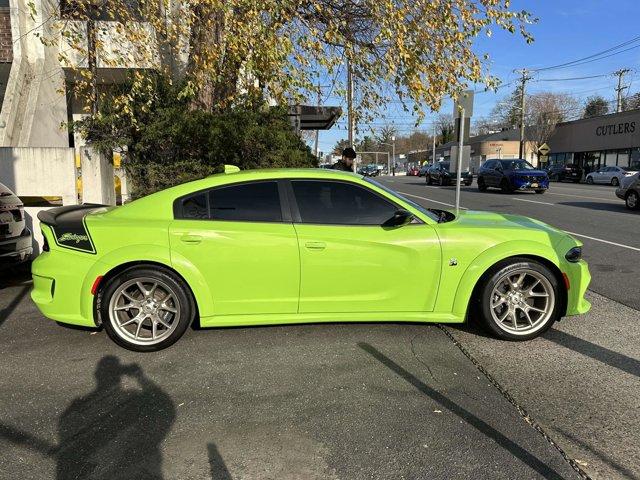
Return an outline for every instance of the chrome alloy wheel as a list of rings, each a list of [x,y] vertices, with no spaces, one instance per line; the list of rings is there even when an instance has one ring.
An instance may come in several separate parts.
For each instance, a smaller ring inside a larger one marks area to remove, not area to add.
[[[126,341],[140,345],[152,345],[160,342],[169,336],[179,323],[180,313],[180,306],[175,292],[165,283],[156,279],[143,277],[130,280],[119,286],[112,295],[109,304],[109,314],[111,323],[116,333]]]
[[[547,322],[553,313],[555,304],[555,295],[553,287],[547,278],[537,271],[527,268],[520,268],[509,272],[498,279],[491,293],[490,306],[491,315],[499,328],[513,335],[528,335],[542,328]]]

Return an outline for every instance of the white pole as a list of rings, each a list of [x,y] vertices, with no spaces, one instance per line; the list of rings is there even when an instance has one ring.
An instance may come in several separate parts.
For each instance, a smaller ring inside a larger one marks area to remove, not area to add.
[[[436,130],[435,123],[433,127],[432,144],[432,162],[430,163],[435,164],[436,162]]]
[[[396,140],[395,136],[392,136],[392,154],[393,158],[394,166],[395,167],[396,160],[395,153],[395,140]],[[394,177],[395,175],[395,168],[394,169]]]
[[[464,137],[465,109],[463,107],[461,110],[460,122],[459,135],[459,142],[457,163],[456,182],[455,209],[456,216],[459,216],[460,198],[461,176],[462,157],[464,140]]]

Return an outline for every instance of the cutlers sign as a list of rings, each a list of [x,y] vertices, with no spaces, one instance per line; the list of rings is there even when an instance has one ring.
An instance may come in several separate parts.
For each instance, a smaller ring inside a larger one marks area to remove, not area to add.
[[[631,121],[629,122],[625,122],[609,124],[596,127],[596,136],[616,135],[634,133],[636,128],[636,121]]]

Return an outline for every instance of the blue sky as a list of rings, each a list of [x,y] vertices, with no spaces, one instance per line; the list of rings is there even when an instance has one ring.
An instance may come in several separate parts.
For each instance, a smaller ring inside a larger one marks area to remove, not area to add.
[[[640,16],[640,0],[514,0],[512,4],[514,10],[527,10],[540,20],[529,28],[535,39],[534,43],[529,45],[519,36],[496,31],[492,37],[478,39],[476,51],[480,54],[489,53],[491,64],[490,72],[502,79],[505,84],[518,78],[512,71],[518,68],[540,68],[572,61],[602,51],[640,35],[638,20]],[[546,79],[558,79],[607,74],[624,67],[632,69],[625,79],[632,92],[640,91],[640,42],[629,45],[637,47],[601,60],[570,67],[539,72],[529,86],[528,91],[533,92],[546,90],[569,93],[581,101],[594,94],[599,94],[610,100],[614,100],[617,77],[612,76],[574,81],[539,81]],[[409,114],[405,114],[396,104],[391,104],[387,109],[384,116],[374,121],[375,127],[387,123],[395,123],[400,132],[409,133],[415,120]],[[488,115],[495,104],[511,92],[513,86],[508,86],[495,93],[481,93],[476,95],[474,117]],[[346,113],[332,130],[320,133],[320,151],[329,152],[338,139],[346,138]],[[418,129],[427,129],[437,113],[428,112],[425,121]],[[452,109],[451,101],[446,101],[441,112],[450,113]],[[342,98],[330,98],[327,104],[341,105]],[[361,130],[359,136],[372,133],[367,128]]]

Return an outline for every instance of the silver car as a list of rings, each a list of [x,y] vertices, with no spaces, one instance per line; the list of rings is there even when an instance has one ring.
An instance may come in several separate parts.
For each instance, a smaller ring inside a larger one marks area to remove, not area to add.
[[[627,177],[623,179],[620,185],[615,192],[617,196],[625,201],[626,207],[633,210],[640,209],[640,173],[637,173],[632,176]]]
[[[604,166],[594,172],[589,173],[586,177],[586,181],[588,184],[601,183],[617,186],[621,185],[623,179],[630,177],[639,172],[629,167],[611,166]]]
[[[0,268],[5,266],[17,264],[29,259],[33,253],[32,242],[32,235],[30,231],[26,226],[23,204],[17,196],[5,186],[0,183]]]

